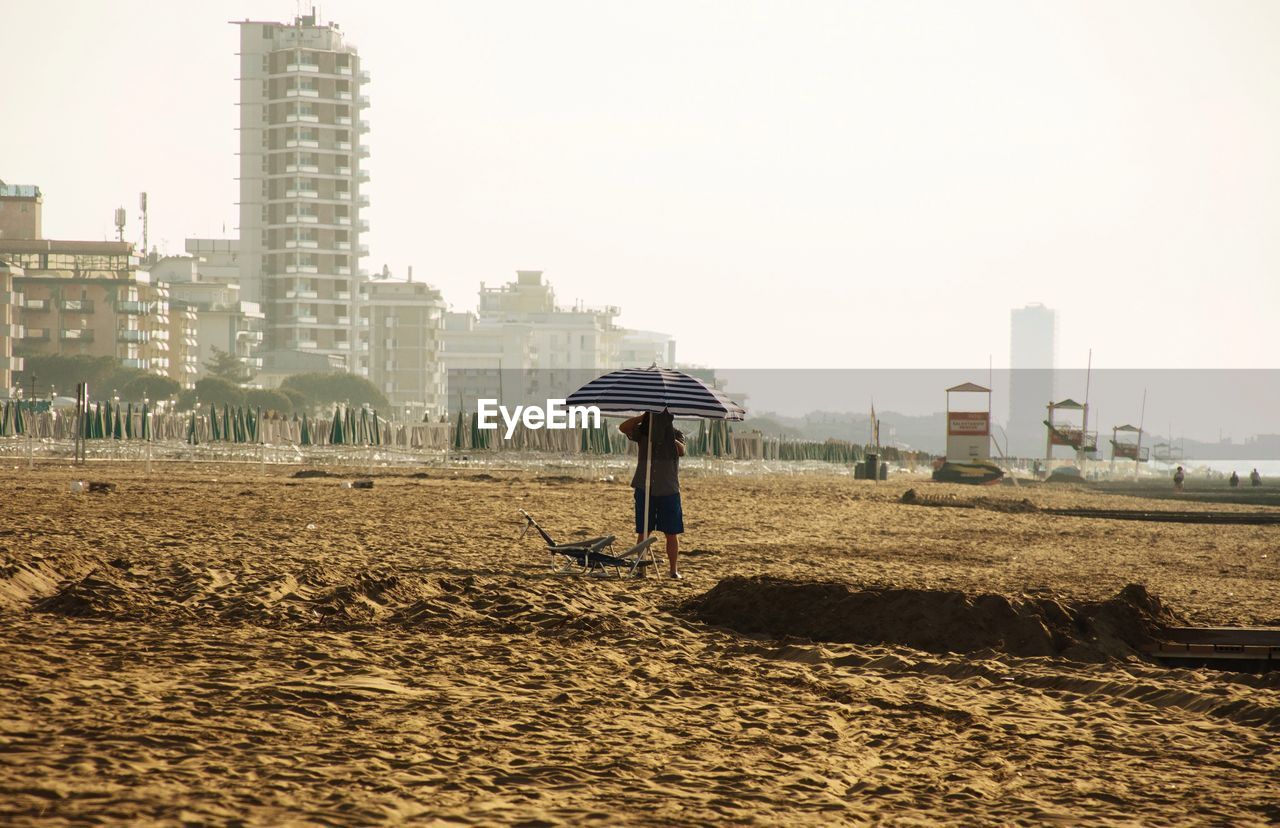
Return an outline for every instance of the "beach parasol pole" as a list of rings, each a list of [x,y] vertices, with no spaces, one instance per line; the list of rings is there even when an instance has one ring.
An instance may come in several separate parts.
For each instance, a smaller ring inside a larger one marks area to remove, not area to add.
[[[151,477],[152,467],[152,439],[151,430],[148,422],[149,412],[148,399],[144,397],[141,417],[142,429],[146,444],[146,461],[145,472],[148,477]]]

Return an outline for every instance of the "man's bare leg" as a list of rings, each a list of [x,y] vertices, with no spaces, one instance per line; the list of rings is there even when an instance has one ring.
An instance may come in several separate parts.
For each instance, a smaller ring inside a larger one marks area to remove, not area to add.
[[[669,563],[669,573],[671,577],[678,577],[677,561],[679,552],[679,534],[666,534],[665,539],[666,553]]]

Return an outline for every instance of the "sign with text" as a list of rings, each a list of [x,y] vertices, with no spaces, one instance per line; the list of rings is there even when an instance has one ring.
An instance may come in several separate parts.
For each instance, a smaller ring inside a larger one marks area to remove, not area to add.
[[[948,436],[987,436],[989,432],[989,412],[948,412]]]

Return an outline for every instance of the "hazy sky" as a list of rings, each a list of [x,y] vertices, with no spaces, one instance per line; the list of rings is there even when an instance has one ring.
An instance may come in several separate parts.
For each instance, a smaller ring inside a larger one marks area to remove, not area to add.
[[[1280,277],[1280,2],[985,3],[857,2],[379,2],[344,0],[319,7],[358,46],[371,74],[368,270],[413,268],[458,308],[474,307],[479,281],[505,282],[517,268],[544,269],[563,301],[621,305],[623,325],[674,332],[680,359],[725,367],[903,367],[1007,365],[1010,308],[1039,300],[1061,311],[1060,363],[1082,366],[1090,346],[1097,367],[1275,367]],[[0,179],[43,187],[47,236],[96,239],[111,233],[111,210],[150,192],[152,242],[180,253],[184,236],[233,233],[236,222],[237,19],[290,20],[295,2],[0,2],[6,66],[0,146]]]

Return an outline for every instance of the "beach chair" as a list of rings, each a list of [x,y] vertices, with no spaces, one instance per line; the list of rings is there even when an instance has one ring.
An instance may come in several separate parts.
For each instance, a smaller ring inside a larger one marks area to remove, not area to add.
[[[645,567],[655,565],[651,555],[645,554],[657,538],[653,535],[619,555],[612,554],[612,548],[617,537],[610,535],[558,544],[525,510],[521,509],[525,524],[520,535],[521,541],[532,528],[545,542],[547,550],[558,560],[558,570],[574,569],[583,573],[605,574],[607,569],[612,569],[616,576],[621,577],[624,568],[629,576],[634,576]]]

